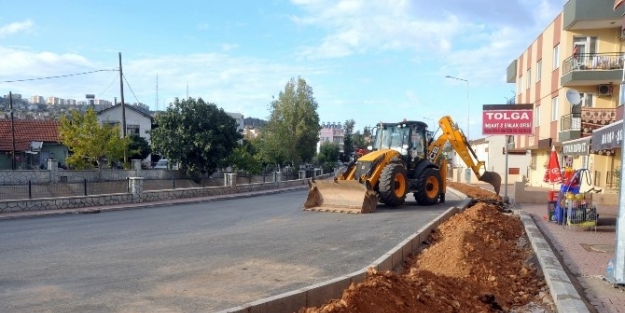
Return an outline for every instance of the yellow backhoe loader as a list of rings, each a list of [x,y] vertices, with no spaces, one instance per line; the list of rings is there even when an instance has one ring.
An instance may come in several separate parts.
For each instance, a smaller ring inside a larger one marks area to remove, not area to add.
[[[447,160],[442,154],[445,145],[448,141],[461,158],[473,171],[479,180],[492,184],[498,195],[502,179],[498,173],[485,171],[485,161],[479,161],[463,133],[448,115],[438,120],[442,133],[435,141],[427,129],[427,124],[420,121],[405,121],[398,123],[379,123],[375,129],[375,140],[370,152],[352,161],[335,175],[333,180],[309,180],[309,191],[303,210],[350,213],[369,213],[375,210],[379,201],[393,208],[403,204],[407,193],[412,192],[417,203],[421,205],[431,205],[445,200],[447,169]]]

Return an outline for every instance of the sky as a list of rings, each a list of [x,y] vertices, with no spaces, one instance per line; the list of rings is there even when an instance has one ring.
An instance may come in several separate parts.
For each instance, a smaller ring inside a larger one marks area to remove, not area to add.
[[[35,95],[81,100],[89,93],[108,101],[120,100],[119,52],[122,56],[125,103],[139,102],[149,105],[151,110],[164,110],[176,98],[201,98],[229,112],[243,113],[245,117],[268,119],[270,103],[292,78],[303,78],[313,90],[321,122],[343,122],[353,118],[357,131],[381,121],[422,120],[435,130],[439,117],[450,115],[471,139],[481,138],[481,113],[483,104],[502,104],[515,95],[515,84],[506,83],[506,70],[554,19],[567,0],[366,0],[240,0],[220,1],[208,0],[148,1],[97,0],[91,1],[59,0],[34,0],[28,1],[0,0],[0,17],[0,94],[19,93],[25,98]],[[91,73],[50,79],[22,80],[84,73]],[[465,80],[448,79],[447,75]]]

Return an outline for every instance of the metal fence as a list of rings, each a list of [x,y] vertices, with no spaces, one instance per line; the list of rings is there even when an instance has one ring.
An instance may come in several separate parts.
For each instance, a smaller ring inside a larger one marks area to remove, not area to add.
[[[126,193],[130,192],[129,178],[124,180],[91,182],[85,179],[81,182],[36,183],[30,181],[26,184],[20,184],[0,185],[0,200],[12,200],[83,196],[109,194],[122,193]],[[198,182],[188,179],[143,179],[143,190],[147,191],[203,187],[215,187],[224,186],[224,178],[206,178]],[[262,183],[274,181],[273,175],[245,176],[237,175],[237,184]]]
[[[30,181],[26,184],[14,185],[4,185],[0,186],[0,200],[12,200],[27,199],[48,198],[95,195],[106,194],[125,193],[129,192],[129,184],[128,179],[124,180],[114,181],[88,182],[85,178],[83,182],[61,183],[55,183],[35,184]]]

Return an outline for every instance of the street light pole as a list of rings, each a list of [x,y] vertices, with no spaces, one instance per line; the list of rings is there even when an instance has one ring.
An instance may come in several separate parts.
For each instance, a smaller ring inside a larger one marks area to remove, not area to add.
[[[470,131],[469,125],[470,115],[469,95],[469,81],[466,79],[464,79],[447,75],[445,78],[463,81],[466,83],[466,94],[467,114],[467,119],[466,132],[467,140],[469,139]]]

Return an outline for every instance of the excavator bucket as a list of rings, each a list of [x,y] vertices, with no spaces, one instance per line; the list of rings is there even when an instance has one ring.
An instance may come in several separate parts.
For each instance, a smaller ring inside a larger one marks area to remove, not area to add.
[[[310,211],[349,213],[357,214],[373,212],[376,208],[378,201],[374,191],[369,189],[365,185],[353,180],[318,180],[314,181],[308,180],[309,192],[306,200],[303,206],[303,210]]]
[[[488,183],[494,187],[494,191],[495,191],[497,195],[499,195],[501,186],[501,176],[497,173],[496,172],[484,171],[484,172],[479,179],[481,181]]]

